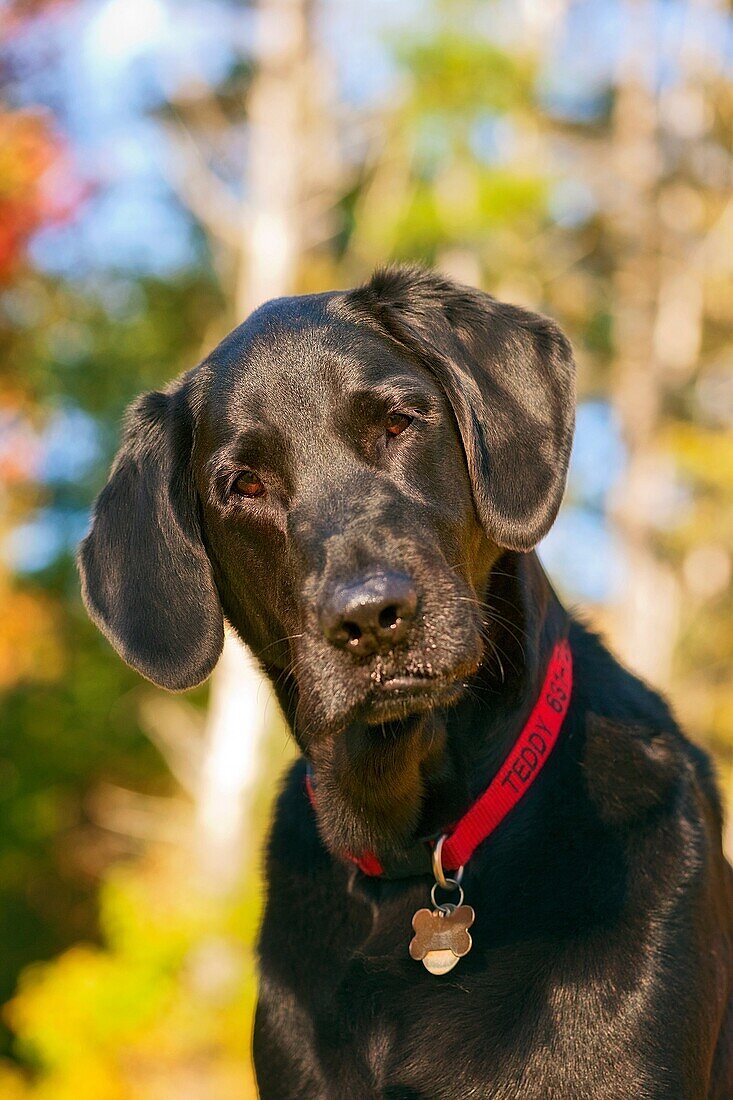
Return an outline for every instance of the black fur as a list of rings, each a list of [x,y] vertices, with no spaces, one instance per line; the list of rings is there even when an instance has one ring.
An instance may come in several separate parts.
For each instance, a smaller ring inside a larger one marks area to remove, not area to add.
[[[128,663],[156,683],[173,690],[191,687],[205,679],[215,666],[223,646],[223,619],[210,564],[202,543],[198,503],[191,478],[192,414],[185,381],[168,393],[149,393],[134,403],[128,411],[123,441],[107,482],[95,506],[92,530],[82,544],[79,559],[84,600],[92,618]]]
[[[471,477],[477,511],[488,535],[506,549],[529,550],[548,533],[560,505],[572,442],[574,422],[574,367],[570,345],[554,322],[427,272],[398,268],[378,272],[369,284],[347,295],[347,306],[367,319],[371,316],[386,333],[434,373],[451,404],[459,428]]]
[[[150,394],[131,410],[126,437],[80,554],[85,600],[95,620],[129,663],[166,688],[186,688],[209,673],[221,648],[222,612],[260,657],[317,783],[317,816],[305,793],[303,760],[288,775],[278,806],[268,855],[268,902],[260,941],[261,989],[255,1031],[255,1061],[263,1100],[354,1097],[410,1100],[472,1096],[508,1100],[730,1100],[733,1096],[733,887],[721,850],[720,808],[707,758],[681,735],[664,701],[630,674],[559,604],[532,550],[556,516],[564,485],[573,427],[573,368],[570,346],[552,322],[421,270],[384,270],[359,290],[279,300],[262,307],[166,394]],[[472,951],[446,977],[431,976],[407,954],[412,912],[428,903],[430,879],[370,880],[344,858],[344,850],[393,855],[458,818],[494,775],[534,703],[552,645],[567,632],[573,652],[575,688],[558,746],[527,796],[469,862],[464,880],[467,901],[476,909]],[[338,586],[390,571],[410,576],[419,595],[418,613],[396,648],[361,659],[325,640],[318,611]],[[246,500],[230,491],[245,468],[261,478],[265,494]],[[406,431],[392,439],[384,426],[393,412],[414,417]]]

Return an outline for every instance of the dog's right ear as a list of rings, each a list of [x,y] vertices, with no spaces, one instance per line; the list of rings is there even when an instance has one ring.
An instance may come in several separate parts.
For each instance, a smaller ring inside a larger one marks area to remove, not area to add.
[[[377,271],[368,283],[342,296],[350,319],[369,323],[433,373],[451,405],[463,446],[478,517],[487,534],[500,547],[522,552],[531,550],[547,534],[559,509],[565,485],[573,434],[575,402],[573,357],[569,342],[550,319],[499,301],[482,292],[455,283],[435,272],[419,268],[399,267]]]
[[[91,529],[81,545],[78,557],[84,602],[91,617],[128,664],[155,683],[173,691],[197,685],[211,673],[223,646],[223,617],[208,557],[201,538],[198,503],[190,468],[194,425],[185,381],[168,392],[151,392],[138,399],[128,410],[123,440],[106,484],[95,504]]]

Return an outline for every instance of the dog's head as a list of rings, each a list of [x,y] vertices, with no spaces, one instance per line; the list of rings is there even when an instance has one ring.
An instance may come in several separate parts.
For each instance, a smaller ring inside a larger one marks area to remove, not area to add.
[[[574,411],[572,355],[568,344],[553,322],[421,270],[397,269],[380,273],[358,290],[276,300],[260,308],[201,364],[164,391],[142,396],[128,413],[125,436],[80,553],[84,596],[90,614],[127,662],[156,683],[174,690],[193,686],[208,676],[220,655],[225,615],[271,673],[291,679],[298,702],[296,737],[312,756],[356,755],[380,741],[368,730],[454,701],[482,659],[482,598],[491,567],[504,548],[527,551],[548,531],[560,504],[571,444]]]

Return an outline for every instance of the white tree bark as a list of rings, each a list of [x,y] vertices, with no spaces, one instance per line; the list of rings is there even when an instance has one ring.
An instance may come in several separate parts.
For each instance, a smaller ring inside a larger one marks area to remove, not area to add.
[[[625,475],[616,492],[613,513],[621,541],[624,560],[623,585],[615,612],[615,645],[625,662],[656,686],[665,686],[670,678],[672,658],[678,627],[678,585],[672,570],[660,559],[655,546],[656,523],[660,516],[660,504],[669,493],[670,475],[658,447],[663,365],[655,354],[654,333],[658,310],[660,230],[658,208],[660,166],[658,105],[653,92],[656,47],[653,3],[648,0],[627,0],[625,7],[628,25],[636,27],[635,43],[628,43],[618,80],[614,113],[610,170],[618,190],[612,210],[612,223],[618,260],[614,281],[615,380],[612,395],[623,429],[628,455]]]
[[[669,456],[660,443],[664,394],[686,383],[695,370],[701,347],[704,316],[703,277],[696,227],[685,229],[685,218],[680,216],[680,194],[665,182],[662,147],[664,133],[702,146],[713,113],[707,101],[711,59],[694,34],[684,41],[679,58],[680,80],[667,90],[654,93],[659,45],[654,5],[648,0],[626,0],[627,21],[636,33],[626,52],[625,70],[619,79],[614,117],[612,161],[608,175],[616,190],[614,222],[619,260],[615,281],[616,379],[613,396],[629,448],[627,471],[616,495],[614,513],[622,541],[625,564],[623,588],[616,612],[616,645],[626,662],[657,686],[669,687],[681,612],[681,582],[675,570],[659,555],[657,531],[670,519],[675,506],[676,475]],[[687,0],[685,23],[691,27],[698,26],[704,9],[717,6],[720,0]],[[687,189],[687,200],[694,202],[694,193]]]

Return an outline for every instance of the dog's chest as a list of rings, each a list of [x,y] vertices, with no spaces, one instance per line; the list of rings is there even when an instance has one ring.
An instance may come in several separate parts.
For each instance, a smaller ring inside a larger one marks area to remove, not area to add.
[[[387,910],[368,927],[349,914],[335,937],[332,924],[328,939],[300,946],[301,954],[286,970],[300,976],[296,998],[308,1022],[297,1043],[307,1046],[326,1088],[321,1097],[404,1097],[437,1100],[471,1095],[508,1100],[546,1100],[553,1095],[568,1100],[592,1095],[595,1100],[628,1100],[657,1095],[645,1069],[629,1013],[636,994],[632,987],[616,997],[598,945],[588,944],[586,951],[576,942],[568,953],[575,961],[560,973],[557,947],[540,942],[494,943],[478,915],[474,947],[449,973],[437,977],[408,955],[411,913],[401,907]],[[647,1063],[655,1043],[645,1037]]]
[[[500,957],[484,974],[473,973],[465,960],[448,976],[435,977],[413,962],[366,955],[353,962],[328,998],[316,997],[312,1000],[314,1053],[331,1096],[408,1097],[412,1100],[440,1100],[471,1095],[508,1100],[545,1100],[552,1095],[568,1100],[593,1095],[594,1100],[622,1100],[655,1095],[643,1069],[630,1054],[629,1038],[602,1024],[596,1008],[579,991],[576,997],[549,988],[519,962],[510,969]]]
[[[299,1041],[308,1046],[328,1091],[323,1096],[387,1097],[405,1096],[435,1100],[462,1095],[515,1097],[518,1068],[533,1058],[533,1053],[552,1040],[551,1031],[558,1023],[547,1015],[541,990],[531,972],[537,961],[511,961],[495,951],[488,956],[480,933],[475,948],[446,975],[433,975],[407,953],[412,932],[409,910],[389,909],[369,927],[350,918],[336,937],[332,925],[327,939],[301,944],[302,955],[286,969],[300,978],[295,999],[305,1011],[306,1026]],[[547,1096],[540,1088],[522,1093],[529,1099]]]
[[[655,953],[659,930],[647,914],[660,910],[657,895],[664,887],[621,861],[614,837],[587,828],[563,837],[563,844],[541,845],[542,858],[531,864],[532,848],[525,846],[521,877],[501,846],[493,846],[489,868],[476,863],[465,876],[466,900],[475,908],[471,949],[448,973],[433,975],[409,953],[415,911],[429,904],[429,884],[367,880],[324,861],[314,872],[315,856],[295,864],[298,874],[280,872],[272,882],[262,941],[263,988],[280,1041],[296,1052],[299,1064],[305,1050],[318,1085],[306,1094],[324,1100],[335,1097],[429,1100],[471,1095],[499,1100],[586,1100],[656,1100],[686,1093],[669,1085],[684,1080],[685,1053],[668,1019],[681,1017],[683,990],[676,989],[667,1016],[659,1013],[660,984]],[[632,907],[620,887],[627,877],[642,884]],[[582,889],[578,889],[578,868],[582,868]]]

